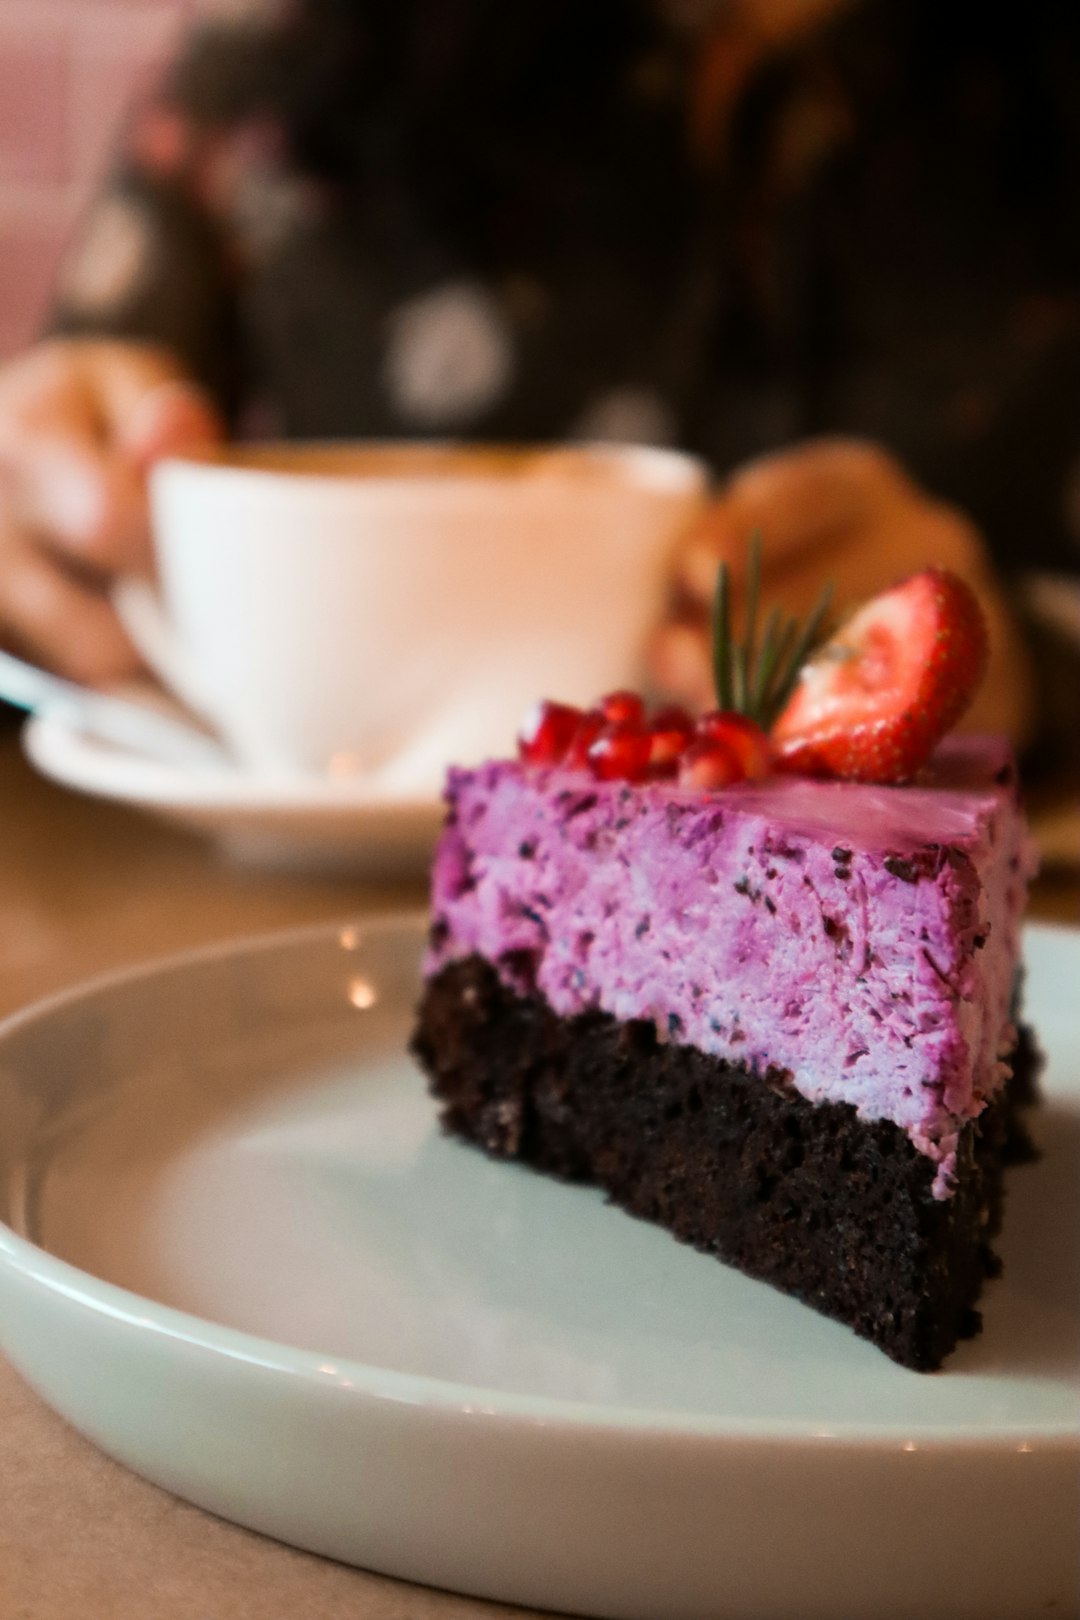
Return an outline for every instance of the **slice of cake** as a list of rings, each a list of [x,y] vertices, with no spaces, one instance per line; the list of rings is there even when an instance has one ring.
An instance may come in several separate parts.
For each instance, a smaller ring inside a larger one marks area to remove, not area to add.
[[[547,705],[518,758],[449,773],[447,822],[434,863],[431,941],[414,1047],[442,1104],[445,1127],[492,1153],[602,1186],[616,1203],[843,1321],[905,1365],[930,1370],[980,1321],[974,1305],[994,1261],[988,1245],[1001,1220],[1003,1166],[1024,1141],[1014,1114],[1031,1093],[1032,1051],[1016,1024],[1019,929],[1032,862],[1009,748],[997,739],[956,739],[940,747],[914,786],[821,779],[771,772],[761,732],[719,714],[692,725],[671,711],[649,722],[630,694],[616,694],[591,716]]]

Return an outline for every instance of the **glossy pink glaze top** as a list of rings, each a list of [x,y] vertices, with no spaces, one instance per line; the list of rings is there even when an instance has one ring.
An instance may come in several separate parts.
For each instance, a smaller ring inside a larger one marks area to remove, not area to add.
[[[541,994],[562,1017],[598,1007],[620,1019],[649,1018],[661,1036],[758,1069],[782,1070],[808,1099],[851,1103],[864,1120],[892,1119],[938,1166],[934,1191],[949,1194],[959,1128],[980,1112],[1007,1072],[1000,1060],[1014,1041],[1011,1005],[1019,955],[1019,926],[1034,865],[1007,743],[985,738],[950,740],[918,787],[886,788],[779,776],[710,792],[682,790],[669,783],[596,782],[583,772],[501,761],[450,773],[446,791],[449,813],[433,869],[433,931],[426,972],[474,951],[490,961],[510,988]]]

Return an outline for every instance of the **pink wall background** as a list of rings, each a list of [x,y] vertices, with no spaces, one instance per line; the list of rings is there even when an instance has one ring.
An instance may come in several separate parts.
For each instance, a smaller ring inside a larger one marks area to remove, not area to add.
[[[0,357],[9,354],[33,337],[48,304],[50,286],[57,262],[104,168],[127,102],[152,81],[190,15],[222,6],[212,0],[0,0]]]

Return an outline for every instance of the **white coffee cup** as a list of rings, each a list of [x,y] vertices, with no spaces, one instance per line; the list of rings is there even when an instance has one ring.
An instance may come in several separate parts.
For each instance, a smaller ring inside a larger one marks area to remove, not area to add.
[[[702,503],[706,480],[702,465],[687,455],[652,448],[592,446],[511,450],[411,444],[267,445],[164,461],[150,475],[158,585],[125,580],[117,592],[117,606],[138,647],[168,687],[214,723],[247,768],[272,773],[366,774],[389,790],[431,792],[450,758],[466,762],[510,750],[518,722],[540,694],[581,703],[639,676],[642,646],[660,607],[671,549]]]

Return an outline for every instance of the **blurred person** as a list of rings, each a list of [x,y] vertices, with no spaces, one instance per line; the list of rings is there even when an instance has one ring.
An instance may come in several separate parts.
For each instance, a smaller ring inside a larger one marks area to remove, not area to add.
[[[797,608],[831,575],[845,600],[864,596],[928,561],[957,569],[978,588],[995,632],[995,659],[972,721],[1024,735],[1030,711],[1025,658],[1010,612],[1022,570],[1074,570],[1080,521],[1080,307],[1077,161],[1079,13],[1070,5],[993,9],[966,0],[495,0],[298,0],[258,6],[195,31],[156,102],[133,115],[123,156],[62,273],[49,338],[0,372],[0,632],[10,644],[81,679],[102,683],[130,672],[134,659],[103,589],[117,570],[148,566],[143,474],[154,456],[229,434],[322,437],[613,438],[679,445],[705,456],[721,478],[716,499],[678,565],[670,613],[655,646],[655,672],[670,690],[707,698],[703,614],[720,556],[739,572],[749,533],[761,530],[772,592]]]

